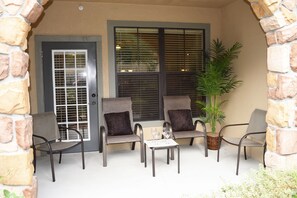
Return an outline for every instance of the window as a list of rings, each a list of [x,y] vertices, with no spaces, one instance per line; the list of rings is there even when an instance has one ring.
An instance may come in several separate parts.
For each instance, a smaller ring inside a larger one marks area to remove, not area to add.
[[[53,66],[52,71],[53,85],[54,111],[57,116],[58,125],[64,127],[76,129],[83,132],[82,133],[85,140],[89,140],[90,134],[88,116],[89,118],[88,92],[87,71],[87,50],[52,50],[52,60]],[[75,132],[62,129],[61,136],[62,140],[67,141],[76,141],[80,138]]]
[[[133,105],[134,119],[138,121],[153,120],[159,120],[163,118],[162,95],[189,95],[192,101],[193,116],[197,116],[201,113],[196,104],[196,100],[206,100],[196,93],[196,75],[203,70],[205,43],[205,29],[164,28],[140,27],[114,27],[115,44],[114,48],[115,52],[115,59],[117,94],[118,97],[132,97]]]

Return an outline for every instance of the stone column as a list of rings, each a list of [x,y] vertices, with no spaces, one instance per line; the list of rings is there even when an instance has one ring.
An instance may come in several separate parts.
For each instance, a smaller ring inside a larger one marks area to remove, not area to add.
[[[297,0],[248,0],[255,14],[258,18],[263,29],[266,34],[268,48],[267,53],[267,60],[268,72],[267,76],[268,92],[268,110],[266,119],[268,124],[266,140],[267,140],[267,151],[265,155],[266,164],[270,167],[284,169],[297,167],[297,86],[297,13]]]
[[[33,176],[34,168],[32,164],[33,154],[31,147],[32,143],[32,119],[30,115],[30,106],[28,89],[29,85],[29,75],[28,70],[29,60],[29,56],[25,51],[27,48],[27,38],[31,23],[35,22],[43,11],[43,6],[48,0],[0,0],[0,197],[4,197],[5,192],[28,198],[32,198],[37,196],[37,179]]]

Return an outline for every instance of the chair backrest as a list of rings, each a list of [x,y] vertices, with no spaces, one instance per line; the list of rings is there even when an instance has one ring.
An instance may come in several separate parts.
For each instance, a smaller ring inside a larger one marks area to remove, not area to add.
[[[120,97],[116,98],[102,98],[102,115],[103,125],[107,128],[106,122],[104,118],[104,114],[111,113],[116,113],[128,111],[129,113],[130,120],[131,124],[131,128],[133,125],[133,117],[132,106],[132,102],[131,97]]]
[[[166,122],[170,122],[169,116],[168,114],[168,110],[188,109],[192,110],[191,109],[191,100],[189,96],[163,96],[164,110],[164,119]]]
[[[258,109],[255,109],[252,113],[250,119],[249,124],[247,128],[247,133],[256,132],[260,132],[265,131],[267,130],[266,115],[267,111]],[[264,135],[255,135],[251,138],[262,142],[265,141],[266,134],[262,134]]]
[[[34,135],[38,135],[44,137],[48,140],[50,141],[55,140],[60,138],[59,130],[57,121],[54,112],[43,112],[45,113],[32,114],[33,122],[33,133]],[[37,138],[35,138],[35,144],[40,144],[38,143],[45,142]]]

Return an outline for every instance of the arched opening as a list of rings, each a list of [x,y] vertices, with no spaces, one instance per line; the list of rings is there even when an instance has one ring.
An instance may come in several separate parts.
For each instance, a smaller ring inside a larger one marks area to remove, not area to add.
[[[296,18],[296,2],[284,0],[267,1],[259,0],[254,1],[249,0],[251,7],[258,18],[262,27],[266,34],[268,48],[267,49],[267,59],[268,73],[267,77],[268,89],[268,106],[267,121],[268,125],[267,132],[267,151],[265,155],[267,165],[271,167],[282,168],[292,168],[297,166],[297,149],[296,108],[296,99],[297,91],[296,87],[297,83],[296,66]]]
[[[1,179],[1,184],[8,185],[14,185],[25,186],[19,190],[30,197],[34,197],[34,185],[32,161],[32,151],[30,150],[32,130],[32,121],[29,115],[30,109],[28,90],[28,86],[29,76],[27,72],[29,63],[29,58],[25,51],[27,47],[27,35],[30,29],[30,25],[35,22],[43,10],[42,5],[46,4],[48,0],[29,0],[25,1],[0,1],[0,80],[0,95],[1,99],[0,106],[0,122],[5,130],[1,132],[1,136],[0,140],[1,146],[0,162],[6,161],[0,164],[0,175],[4,175],[11,167],[18,171],[12,177]],[[268,110],[267,121],[269,125],[267,133],[267,144],[268,150],[266,154],[266,162],[268,166],[284,168],[297,166],[297,129],[296,96],[297,76],[296,78],[297,65],[296,52],[297,54],[296,35],[296,2],[292,0],[276,0],[272,1],[258,0],[249,0],[251,7],[259,19],[261,25],[266,34],[268,49],[267,51],[268,55],[267,63],[269,72],[267,76],[268,92]],[[91,5],[86,5],[86,9],[90,9]],[[84,34],[83,30],[74,30],[77,32],[82,31]],[[123,15],[126,20],[130,18]],[[71,4],[74,8],[77,5]],[[129,17],[136,17],[133,14]],[[109,91],[105,91],[106,96]],[[107,48],[106,43],[104,47]]]
[[[35,1],[37,0],[29,0],[25,1],[0,1],[0,80],[0,96],[1,100],[0,105],[0,123],[1,127],[0,138],[0,182],[1,198],[5,190],[28,197],[37,197],[37,182],[35,177],[33,177],[34,168],[32,163],[33,157],[33,152],[31,148],[32,142],[32,119],[30,115],[30,105],[29,92],[28,88],[30,83],[28,70],[29,62],[29,56],[25,51],[27,48],[27,37],[31,28],[30,25],[36,21],[43,11],[43,5],[47,3],[47,0]],[[7,193],[4,197],[8,196]]]

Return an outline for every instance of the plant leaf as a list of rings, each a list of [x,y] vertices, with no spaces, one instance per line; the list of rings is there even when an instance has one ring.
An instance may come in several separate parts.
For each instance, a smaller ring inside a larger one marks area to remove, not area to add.
[[[225,115],[221,108],[222,104],[226,101],[219,102],[218,96],[228,93],[233,90],[243,82],[238,80],[236,75],[234,74],[232,66],[234,60],[238,58],[242,45],[237,42],[229,48],[225,48],[222,42],[218,38],[211,43],[209,55],[206,65],[205,71],[197,76],[197,84],[196,88],[199,94],[207,97],[210,99],[210,103],[206,104],[202,102],[197,102],[197,104],[201,106],[202,109],[206,114],[205,120],[210,123],[213,132],[215,132],[216,122],[222,123],[224,121]]]

